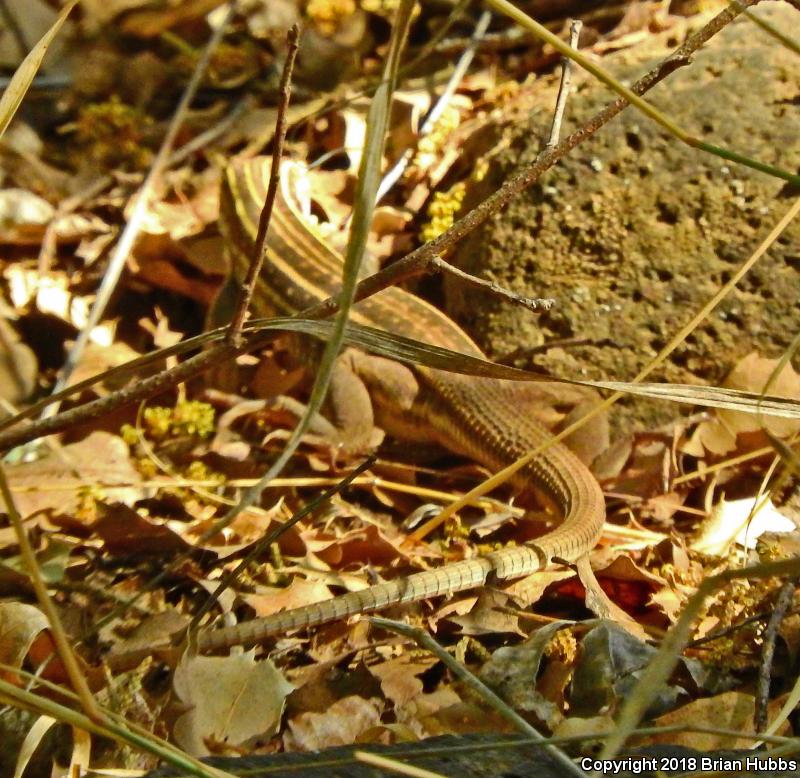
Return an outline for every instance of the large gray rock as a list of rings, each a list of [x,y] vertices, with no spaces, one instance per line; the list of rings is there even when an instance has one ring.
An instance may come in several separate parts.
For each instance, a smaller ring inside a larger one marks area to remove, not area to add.
[[[565,377],[630,379],[736,270],[790,206],[792,196],[784,182],[683,145],[633,108],[627,109],[498,216],[458,246],[454,260],[463,269],[532,296],[552,296],[559,301],[553,310],[536,316],[448,278],[445,284],[449,310],[494,357],[560,339],[586,341],[584,345],[545,349],[526,363]],[[751,22],[742,18],[721,33],[686,66],[646,95],[687,130],[717,144],[794,172],[800,167],[800,60]],[[800,327],[800,224],[795,223],[655,377],[661,381],[718,383],[735,362],[752,349],[773,357],[784,350]],[[535,159],[549,125],[555,88],[552,84],[517,102],[515,122],[498,127],[486,148],[506,148],[490,155],[490,174],[469,192],[473,204],[498,187],[517,165]],[[589,78],[577,74],[579,87],[570,99],[563,134],[582,124],[609,100],[609,91]],[[652,47],[605,58],[602,64],[618,77],[632,81],[665,55]],[[675,405],[628,401],[616,422],[646,428],[678,413]],[[800,29],[800,14],[786,4],[763,3],[755,10],[783,30]]]

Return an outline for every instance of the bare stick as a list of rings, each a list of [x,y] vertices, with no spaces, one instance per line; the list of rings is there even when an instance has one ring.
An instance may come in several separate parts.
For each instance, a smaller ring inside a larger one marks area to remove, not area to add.
[[[797,584],[797,579],[790,579],[784,583],[779,593],[772,613],[764,633],[762,653],[757,684],[754,721],[754,728],[759,732],[765,731],[768,723],[768,712],[767,705],[769,697],[770,684],[775,645],[778,630],[793,600]]]
[[[296,23],[290,29],[287,36],[288,49],[279,87],[279,99],[270,176],[265,202],[260,215],[254,254],[251,259],[247,275],[243,283],[226,338],[229,345],[237,347],[241,345],[243,324],[266,256],[266,240],[279,181],[279,171],[287,129],[287,114],[291,91],[291,78],[299,43],[299,27]]]
[[[562,57],[562,73],[550,135],[545,149],[552,149],[558,144],[563,117],[568,98],[572,72],[571,60],[566,57]],[[582,23],[581,19],[571,21],[569,43],[572,48],[577,49]]]
[[[531,298],[516,293],[492,281],[474,276],[463,271],[440,257],[436,256],[430,259],[431,268],[454,276],[468,284],[502,297],[513,303],[521,305],[533,311],[542,310],[550,310],[555,303],[554,298]]]

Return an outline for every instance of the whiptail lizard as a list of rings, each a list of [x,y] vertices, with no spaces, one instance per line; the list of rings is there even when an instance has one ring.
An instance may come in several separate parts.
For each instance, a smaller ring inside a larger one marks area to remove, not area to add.
[[[546,568],[554,558],[573,561],[593,548],[599,537],[605,515],[603,495],[595,478],[578,458],[561,443],[553,443],[531,466],[518,472],[513,484],[520,490],[541,493],[563,513],[563,522],[553,531],[529,543],[380,584],[331,599],[229,627],[200,630],[197,647],[202,651],[258,642],[265,637],[403,603],[479,587],[488,581],[520,577]],[[353,402],[363,398],[367,388],[377,423],[390,434],[406,439],[435,441],[452,452],[472,458],[492,469],[500,469],[550,439],[550,433],[525,409],[541,397],[531,385],[498,379],[476,378],[419,366],[409,367],[388,359],[348,351],[339,372],[341,401]],[[295,163],[283,163],[280,190],[274,206],[268,239],[269,253],[253,299],[252,310],[262,316],[291,314],[336,293],[341,271],[341,258],[303,219],[293,193],[293,181],[305,171]],[[351,320],[482,358],[483,353],[453,321],[417,296],[392,287],[358,304],[351,313]],[[232,164],[227,171],[221,198],[221,226],[231,255],[234,275],[242,280],[252,257],[260,211],[265,198],[269,162],[261,158]],[[372,412],[363,406],[358,411],[372,427]]]

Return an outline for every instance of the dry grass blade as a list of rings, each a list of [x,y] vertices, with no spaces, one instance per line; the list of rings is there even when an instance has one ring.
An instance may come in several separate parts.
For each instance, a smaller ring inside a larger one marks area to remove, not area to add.
[[[770,415],[785,418],[800,418],[800,402],[793,399],[720,387],[677,384],[618,382],[594,382],[586,381],[585,385],[598,387],[659,400],[732,410],[746,413]]]
[[[421,769],[404,763],[397,760],[385,757],[366,751],[355,751],[353,755],[356,760],[373,766],[380,769],[385,773],[395,773],[399,775],[411,776],[413,778],[445,778],[443,774]]]
[[[10,490],[3,466],[0,465],[0,493],[3,497],[10,522],[14,529],[25,566],[41,609],[48,619],[53,641],[71,684],[78,696],[85,712],[93,721],[102,722],[102,715],[90,690],[68,637],[62,625],[58,612],[50,598],[45,582],[38,565],[34,551]]]
[[[18,67],[7,88],[0,99],[0,137],[2,136],[13,118],[40,67],[46,53],[51,43],[60,30],[68,15],[77,4],[78,0],[72,0],[63,9],[51,27],[33,48]]]
[[[788,418],[800,418],[800,401],[793,399],[720,387],[677,384],[570,380],[513,368],[377,329],[351,323],[343,340],[350,345],[400,361],[452,372],[481,377],[519,381],[533,381],[562,382],[648,397],[652,399]],[[326,340],[334,330],[332,322],[309,319],[283,318],[257,321],[253,324],[260,329],[280,329],[312,335]]]

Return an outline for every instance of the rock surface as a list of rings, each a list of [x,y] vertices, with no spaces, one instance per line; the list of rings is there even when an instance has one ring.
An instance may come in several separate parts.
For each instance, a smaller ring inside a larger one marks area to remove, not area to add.
[[[495,359],[555,341],[576,340],[581,345],[549,347],[517,363],[565,377],[631,379],[731,276],[790,207],[794,193],[781,181],[683,145],[633,108],[628,108],[484,227],[461,242],[453,259],[459,267],[528,295],[557,298],[554,309],[537,316],[448,278],[444,284],[449,311]],[[740,19],[722,32],[686,66],[655,87],[646,97],[687,130],[715,144],[793,172],[800,168],[800,60],[747,19]],[[733,291],[672,356],[652,379],[686,383],[719,383],[736,361],[754,349],[766,356],[780,356],[800,326],[800,223],[795,222]],[[537,84],[490,140],[489,174],[469,191],[467,208],[495,190],[517,165],[534,160],[549,129],[556,79],[541,89]],[[562,135],[572,131],[609,101],[609,91],[589,77],[576,73]],[[617,427],[647,429],[679,414],[679,405],[627,400],[617,412]],[[604,58],[602,65],[620,79],[635,80],[668,52],[658,44]],[[788,5],[768,3],[755,9],[780,29],[788,30],[800,24],[800,14]]]

